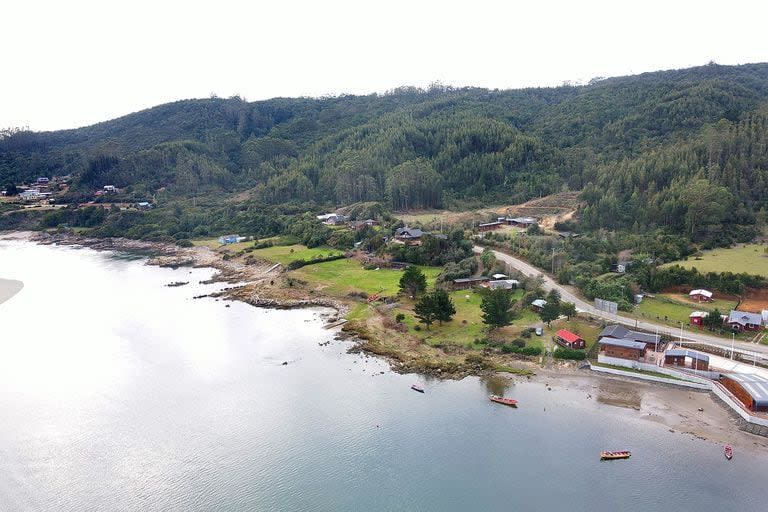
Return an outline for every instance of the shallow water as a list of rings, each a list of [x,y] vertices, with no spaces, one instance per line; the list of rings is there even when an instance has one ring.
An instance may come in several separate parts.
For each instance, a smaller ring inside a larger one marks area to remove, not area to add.
[[[390,373],[383,361],[346,353],[347,343],[332,340],[334,333],[321,329],[323,310],[275,311],[195,297],[223,286],[198,284],[213,272],[206,269],[166,269],[146,266],[140,261],[82,249],[39,246],[26,242],[0,241],[0,277],[23,280],[25,287],[0,309],[0,511],[180,510],[766,510],[768,466],[764,456],[740,452],[727,464],[718,445],[668,432],[664,426],[641,420],[637,411],[605,405],[575,390],[548,391],[542,383],[519,382],[505,391],[521,403],[516,410],[488,402],[489,391],[499,393],[499,383],[471,378],[446,382]],[[632,449],[631,460],[600,463],[597,456],[602,449]],[[408,389],[414,381],[427,388],[423,396]],[[190,285],[168,288],[166,283],[190,280]]]

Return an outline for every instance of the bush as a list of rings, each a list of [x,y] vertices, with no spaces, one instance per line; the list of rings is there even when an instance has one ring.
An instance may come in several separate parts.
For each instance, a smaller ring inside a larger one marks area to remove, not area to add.
[[[395,322],[400,323],[405,319],[405,315],[402,313],[398,313],[395,318]]]
[[[180,247],[192,247],[193,243],[188,239],[179,239],[181,240],[177,240],[176,244]]]
[[[519,348],[524,348],[526,344],[525,340],[519,338],[512,341],[512,345],[513,345]]]
[[[337,260],[345,258],[346,256],[342,254],[338,255],[321,258],[313,259],[309,261],[302,259],[293,260],[285,267],[289,270],[293,270],[301,268],[305,266],[319,263]]]
[[[582,350],[571,349],[559,347],[555,349],[553,356],[558,359],[582,360],[586,359],[586,352]]]
[[[526,356],[537,356],[541,355],[542,351],[541,347],[524,347],[522,348],[512,344],[503,344],[501,347],[501,351],[504,353],[511,353],[518,354]]]

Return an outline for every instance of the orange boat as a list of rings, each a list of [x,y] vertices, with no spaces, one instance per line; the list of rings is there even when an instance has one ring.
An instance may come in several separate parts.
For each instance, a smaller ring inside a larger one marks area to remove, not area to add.
[[[490,397],[489,397],[491,401],[510,406],[512,406],[516,407],[517,405],[517,401],[513,399],[501,397],[496,395],[490,395]]]
[[[733,450],[731,446],[732,445],[726,445],[724,449],[724,456],[729,460],[731,460],[733,456]]]
[[[631,456],[631,451],[617,451],[613,452],[607,451],[601,451],[601,460],[607,460],[626,459]]]

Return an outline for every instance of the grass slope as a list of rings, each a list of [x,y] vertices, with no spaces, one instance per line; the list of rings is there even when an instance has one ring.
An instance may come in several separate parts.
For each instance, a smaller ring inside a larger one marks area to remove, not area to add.
[[[664,266],[677,264],[686,268],[696,268],[701,272],[724,272],[728,271],[736,273],[744,272],[768,277],[768,255],[765,251],[766,246],[758,244],[744,244],[729,248],[721,248],[703,252],[702,256],[685,260],[670,263]]]

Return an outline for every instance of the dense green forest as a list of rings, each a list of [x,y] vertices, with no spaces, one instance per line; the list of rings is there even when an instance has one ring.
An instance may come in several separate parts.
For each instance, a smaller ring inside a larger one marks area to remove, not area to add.
[[[237,97],[179,101],[80,129],[41,133],[13,130],[0,132],[0,186],[32,180],[38,176],[73,175],[72,185],[64,200],[75,204],[92,198],[93,192],[108,183],[120,187],[122,200],[151,200],[158,208],[148,212],[74,213],[65,210],[39,218],[47,226],[82,222],[99,228],[100,234],[179,239],[233,230],[260,237],[285,231],[298,214],[362,202],[382,202],[392,209],[470,206],[493,203],[510,204],[564,190],[583,190],[579,230],[609,229],[637,233],[665,232],[714,246],[754,236],[756,224],[764,221],[768,187],[768,64],[725,66],[712,64],[695,68],[596,80],[587,85],[513,90],[458,89],[436,85],[426,90],[405,87],[380,95],[285,99],[249,102]],[[0,219],[0,229],[19,221],[15,215]]]

